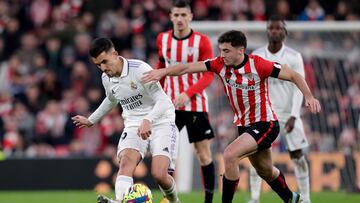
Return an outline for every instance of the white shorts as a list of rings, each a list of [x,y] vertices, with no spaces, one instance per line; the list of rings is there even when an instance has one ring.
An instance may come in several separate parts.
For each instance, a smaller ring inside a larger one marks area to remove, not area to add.
[[[284,138],[286,146],[288,151],[293,151],[301,149],[308,147],[308,141],[305,135],[304,130],[303,124],[300,118],[297,118],[295,121],[295,125],[293,130],[289,133],[286,133],[284,128],[286,123],[286,121],[279,121],[280,127],[280,136],[281,134],[283,139]]]
[[[151,131],[152,133],[149,138],[150,139],[144,140],[137,135],[138,127],[125,127],[125,128],[119,140],[118,147],[117,155],[119,155],[121,151],[128,148],[137,150],[141,155],[143,159],[145,155],[149,145],[149,149],[152,156],[163,155],[169,158],[170,162],[169,170],[175,170],[175,165],[177,156],[178,146],[178,138],[179,133],[175,123],[161,123],[163,124],[153,125]]]

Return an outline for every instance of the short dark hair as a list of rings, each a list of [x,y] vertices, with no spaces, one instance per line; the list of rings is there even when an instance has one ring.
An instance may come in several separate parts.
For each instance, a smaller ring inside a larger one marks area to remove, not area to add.
[[[112,42],[109,38],[97,38],[93,40],[89,51],[90,56],[94,58],[98,57],[103,51],[107,52],[111,49],[115,47],[114,46]]]
[[[191,6],[189,2],[190,1],[184,0],[175,0],[173,3],[173,7],[182,8],[189,8],[191,11]]]
[[[283,23],[283,24],[285,28],[286,22],[285,24],[284,18],[278,15],[271,15],[269,18],[267,23],[269,24],[271,22],[275,21],[275,22],[279,21]]]
[[[231,30],[222,34],[218,39],[218,43],[229,43],[234,47],[239,47],[243,46],[245,49],[247,46],[247,40],[245,35],[243,32],[235,30]]]

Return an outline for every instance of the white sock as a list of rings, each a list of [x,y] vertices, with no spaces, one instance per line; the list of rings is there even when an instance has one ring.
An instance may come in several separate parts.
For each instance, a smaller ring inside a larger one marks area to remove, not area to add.
[[[169,174],[169,176],[172,180],[172,184],[170,188],[166,189],[162,188],[159,184],[159,187],[163,194],[169,201],[170,203],[174,203],[178,202],[178,199],[176,185],[174,180]]]
[[[251,199],[258,200],[259,200],[260,196],[261,187],[262,179],[257,173],[254,167],[252,166],[250,166],[250,187]]]
[[[134,184],[133,179],[134,178],[127,176],[120,175],[118,176],[117,176],[115,184],[115,190],[116,200],[120,202],[123,200],[123,196],[127,188]]]
[[[309,175],[309,171],[308,164],[304,156],[303,156],[298,159],[292,159],[292,160],[294,164],[295,177],[296,175],[298,185],[302,200],[308,202],[310,202],[310,192]]]

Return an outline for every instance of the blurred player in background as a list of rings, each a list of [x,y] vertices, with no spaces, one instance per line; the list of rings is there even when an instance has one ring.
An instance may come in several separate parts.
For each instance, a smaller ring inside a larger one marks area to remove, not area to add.
[[[214,76],[213,72],[206,72],[202,73],[191,73],[180,76],[169,76],[163,79],[165,92],[170,96],[176,108],[176,124],[179,130],[186,126],[189,142],[194,144],[197,156],[200,162],[203,178],[203,182],[205,190],[205,203],[212,203],[215,184],[215,168],[213,163],[209,140],[213,138],[214,134],[209,122],[208,115],[208,100],[205,88],[209,86],[213,80]],[[210,40],[207,36],[191,29],[189,25],[193,17],[189,3],[184,0],[176,0],[171,10],[170,17],[173,24],[173,29],[159,34],[157,38],[157,43],[159,59],[158,68],[168,68],[173,65],[180,63],[184,63],[202,61],[213,57],[213,53]]]
[[[126,189],[133,184],[133,174],[138,163],[143,159],[149,144],[152,155],[152,162],[151,171],[154,178],[163,192],[165,197],[172,203],[179,202],[177,195],[175,182],[172,176],[167,173],[169,168],[174,169],[175,160],[177,151],[178,133],[175,123],[175,118],[174,107],[169,98],[162,89],[159,83],[150,83],[143,85],[140,80],[143,73],[152,69],[148,64],[140,60],[126,59],[119,55],[115,49],[113,44],[108,38],[98,38],[93,41],[89,52],[92,60],[102,72],[102,82],[106,93],[106,97],[98,108],[88,118],[78,115],[73,117],[74,123],[79,127],[90,127],[97,122],[106,114],[119,103],[122,107],[125,128],[119,140],[117,156],[119,160],[119,169],[115,184],[116,201],[101,195],[97,197],[99,203],[121,203]]]
[[[309,173],[308,164],[303,153],[302,149],[308,147],[308,142],[304,132],[303,124],[300,117],[300,112],[303,100],[303,96],[299,89],[292,83],[287,81],[277,80],[273,78],[269,78],[269,90],[272,106],[278,118],[280,126],[280,135],[284,135],[285,143],[291,159],[293,161],[295,174],[301,195],[303,203],[310,203],[310,194]],[[284,20],[277,16],[271,16],[267,24],[267,30],[268,44],[254,51],[253,54],[258,55],[268,60],[276,62],[280,64],[286,64],[305,78],[303,60],[300,53],[290,48],[283,43],[287,33]],[[261,179],[256,173],[255,169],[251,166],[250,171],[250,183],[251,199],[248,203],[259,203],[260,192],[261,188]]]
[[[145,73],[142,79],[143,83],[159,80],[166,75],[179,75],[197,72],[212,71],[219,75],[224,85],[224,89],[230,102],[235,115],[234,122],[238,127],[239,137],[227,146],[224,152],[225,168],[225,174],[223,180],[222,203],[231,203],[238,184],[240,172],[239,165],[239,160],[248,157],[251,163],[259,174],[281,198],[286,203],[298,203],[300,198],[299,194],[290,190],[286,183],[285,178],[281,172],[273,165],[271,151],[271,144],[277,138],[279,131],[279,125],[276,115],[272,109],[270,99],[267,94],[268,90],[268,77],[272,77],[294,82],[301,91],[305,95],[306,105],[312,113],[318,113],[321,109],[320,104],[318,100],[314,98],[304,78],[285,64],[281,65],[277,63],[268,61],[258,56],[245,54],[247,43],[245,35],[239,31],[231,30],[221,35],[218,40],[220,51],[220,56],[203,62],[190,63],[186,64],[179,64],[166,69],[154,70]]]

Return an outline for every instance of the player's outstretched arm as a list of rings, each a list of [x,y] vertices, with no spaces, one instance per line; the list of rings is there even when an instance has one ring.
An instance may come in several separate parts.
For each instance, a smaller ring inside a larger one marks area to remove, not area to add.
[[[90,122],[88,118],[85,117],[80,115],[75,115],[77,116],[72,117],[73,122],[76,126],[80,128],[86,127],[90,127],[94,124]]]
[[[83,116],[79,115],[72,117],[73,122],[77,127],[81,128],[85,127],[89,127],[93,126],[93,124],[98,122],[102,117],[113,109],[117,104],[117,102],[115,101],[111,101],[106,97],[97,109],[87,118]]]
[[[281,69],[278,78],[284,80],[292,81],[293,83],[297,85],[297,86],[303,94],[305,98],[305,106],[307,106],[312,113],[316,113],[320,112],[321,108],[321,106],[318,100],[314,98],[303,76],[302,76],[298,73],[290,68],[285,64],[281,66]]]
[[[197,62],[195,63],[179,64],[166,68],[162,69],[158,69],[145,72],[141,80],[143,84],[153,81],[158,81],[163,77],[168,75],[175,76],[184,75],[182,74],[190,73],[203,72],[207,71],[207,69],[204,62]]]

